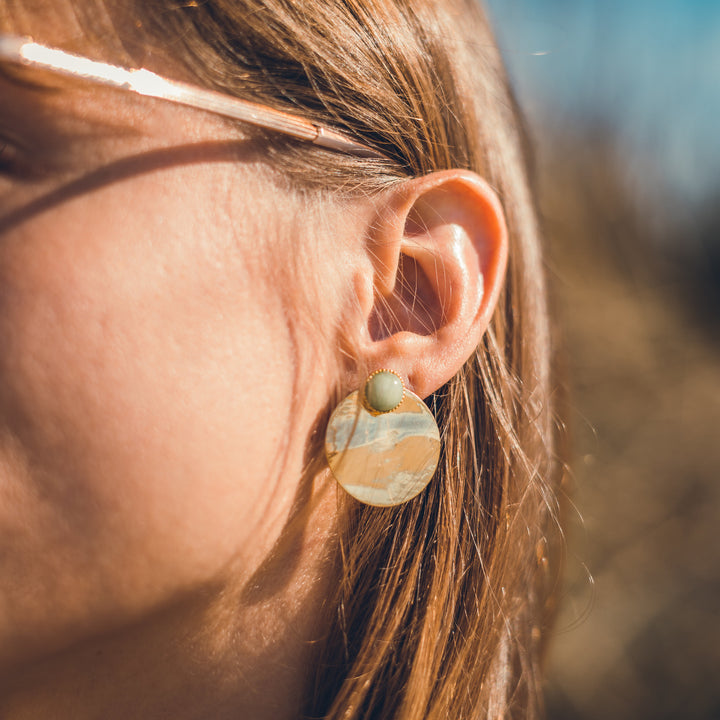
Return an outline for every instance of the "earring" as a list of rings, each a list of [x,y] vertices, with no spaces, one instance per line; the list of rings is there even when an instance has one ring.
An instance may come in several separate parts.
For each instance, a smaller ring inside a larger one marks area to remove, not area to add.
[[[440,445],[439,430],[434,417],[422,399],[407,389],[399,375],[389,370],[377,370],[368,377],[363,388],[350,393],[333,411],[326,430],[325,448],[328,464],[335,478],[350,495],[363,503],[375,506],[392,506],[406,502],[423,490],[430,481],[438,464]]]

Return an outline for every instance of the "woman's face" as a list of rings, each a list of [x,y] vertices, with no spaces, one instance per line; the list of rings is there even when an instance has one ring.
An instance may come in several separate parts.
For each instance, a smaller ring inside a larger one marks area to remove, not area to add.
[[[271,182],[252,141],[236,141],[237,133],[215,118],[167,104],[63,82],[48,90],[49,77],[0,75],[0,136],[9,142],[0,157],[0,667],[139,618],[211,583],[220,586],[246,578],[263,560],[288,517],[302,472],[304,443],[327,398],[329,347],[318,337],[315,347],[293,333],[293,245],[308,242],[309,228],[299,219],[300,201]],[[303,269],[319,279],[332,277],[340,285],[343,273],[327,264]],[[304,377],[301,360],[313,353],[313,377]],[[315,233],[317,247],[331,240]]]

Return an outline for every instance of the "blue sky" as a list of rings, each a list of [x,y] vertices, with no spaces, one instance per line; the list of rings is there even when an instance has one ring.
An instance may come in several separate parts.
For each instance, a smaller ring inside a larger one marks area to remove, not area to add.
[[[567,124],[593,118],[613,127],[632,167],[652,166],[667,188],[692,203],[720,191],[720,0],[488,0],[503,51],[523,104],[534,121]]]

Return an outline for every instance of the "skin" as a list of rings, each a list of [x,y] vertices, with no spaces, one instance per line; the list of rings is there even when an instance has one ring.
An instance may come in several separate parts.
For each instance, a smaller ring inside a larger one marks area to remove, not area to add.
[[[322,635],[323,603],[337,579],[332,557],[338,491],[327,470],[308,462],[308,448],[328,411],[337,383],[354,390],[370,368],[392,367],[423,397],[455,374],[480,339],[495,305],[505,265],[506,239],[501,207],[483,180],[465,171],[448,171],[400,184],[375,198],[313,207],[282,183],[263,160],[263,148],[214,117],[156,101],[64,83],[48,92],[0,77],[0,134],[12,139],[0,160],[0,515],[0,718],[290,718],[296,716],[313,658],[313,642]],[[30,13],[26,19],[40,41],[56,42],[67,21]],[[310,291],[322,286],[322,303]]]

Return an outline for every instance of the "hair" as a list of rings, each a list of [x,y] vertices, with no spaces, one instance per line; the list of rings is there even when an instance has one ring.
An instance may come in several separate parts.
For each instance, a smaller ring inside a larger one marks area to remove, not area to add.
[[[558,459],[558,390],[552,368],[553,351],[536,209],[530,184],[528,154],[520,119],[486,15],[476,0],[141,0],[130,10],[140,41],[126,52],[135,54],[140,46],[164,53],[202,84],[332,125],[383,151],[390,161],[349,157],[268,135],[271,163],[306,193],[370,194],[408,178],[448,168],[467,168],[483,176],[498,193],[504,207],[510,240],[508,276],[498,305],[484,339],[458,374],[427,400],[440,428],[443,449],[435,479],[422,494],[402,506],[380,509],[343,499],[338,549],[339,579],[308,691],[304,717],[352,720],[369,717],[385,720],[541,717],[541,664],[559,575],[561,539],[559,504],[562,464]],[[100,6],[110,13],[110,3],[99,0],[74,7],[92,25]]]

